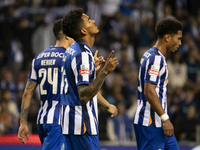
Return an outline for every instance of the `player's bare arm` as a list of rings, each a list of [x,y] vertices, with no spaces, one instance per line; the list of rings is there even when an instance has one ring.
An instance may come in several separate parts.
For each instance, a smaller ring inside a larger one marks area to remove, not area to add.
[[[157,85],[151,83],[145,82],[144,87],[144,94],[154,111],[160,116],[161,116],[166,113],[165,112],[163,108],[162,107],[161,103],[157,94],[155,90]],[[166,121],[163,121],[163,126],[164,134],[167,136],[172,136],[174,132],[174,130],[173,126],[168,118]]]
[[[117,107],[111,104],[99,93],[97,93],[97,97],[98,103],[99,104],[107,110],[111,115],[111,117],[115,117],[118,113],[118,109],[116,108]]]
[[[111,115],[111,117],[115,117],[118,113],[118,111],[116,107],[108,102],[98,91],[97,96],[98,104],[99,104],[107,110]],[[98,51],[97,49],[94,55],[95,67],[95,69],[97,72],[100,68],[102,64],[103,63],[105,62],[104,58],[102,56],[98,57],[97,58]]]
[[[37,86],[37,83],[33,81],[27,81],[27,82],[24,93],[22,99],[21,112],[20,123],[23,122],[27,122],[27,118],[30,104],[31,99],[34,92]]]
[[[103,83],[104,82],[107,75],[114,70],[119,63],[118,64],[118,60],[115,56],[113,59],[113,55],[114,51],[112,51],[108,57],[105,64],[103,68],[99,73],[94,81],[88,85],[79,85],[78,87],[79,97],[82,103],[86,103],[90,100],[97,94],[101,87]]]
[[[18,133],[18,137],[19,139],[22,143],[26,144],[25,138],[26,136],[28,141],[29,137],[29,130],[27,124],[27,118],[29,110],[30,104],[31,99],[34,92],[37,86],[37,83],[32,81],[28,81],[26,85],[24,93],[22,98],[21,113],[20,121],[20,125]]]

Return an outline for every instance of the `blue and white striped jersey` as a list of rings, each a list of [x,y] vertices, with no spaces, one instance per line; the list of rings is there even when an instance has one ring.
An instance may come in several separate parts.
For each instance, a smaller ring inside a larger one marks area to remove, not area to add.
[[[35,56],[35,57],[32,62],[29,75],[28,78],[29,81],[34,81],[38,83],[39,85],[40,96],[41,102],[41,107],[40,107],[37,119],[37,124],[60,124],[60,110],[61,106],[60,103],[60,99],[61,89],[60,91],[61,85],[61,68],[63,56],[66,49],[63,47],[50,47],[39,54]]]
[[[155,127],[161,127],[162,125],[161,119],[158,115],[151,107],[149,103],[144,94],[144,83],[147,82],[152,83],[157,85],[156,90],[158,96],[162,105],[163,109],[167,112],[167,97],[168,77],[168,72],[167,65],[165,57],[160,51],[157,47],[153,47],[146,52],[145,52],[140,62],[139,78],[138,83],[138,92],[137,109],[135,114],[134,123],[135,124],[143,125],[144,126],[148,126],[152,123]]]
[[[62,113],[62,124],[61,122],[62,129],[62,133],[64,134],[83,135],[86,131],[90,135],[98,135],[98,123],[97,96],[94,97],[86,104],[81,103],[78,92],[77,85],[90,84],[96,77],[95,67],[93,55],[91,49],[85,44],[81,42],[75,42],[67,49],[64,55],[62,66],[63,72],[62,71],[64,81],[61,85],[63,86],[63,93],[61,96]]]

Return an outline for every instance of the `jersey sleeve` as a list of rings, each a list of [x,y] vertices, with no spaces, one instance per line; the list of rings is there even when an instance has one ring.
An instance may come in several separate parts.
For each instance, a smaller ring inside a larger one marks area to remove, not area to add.
[[[150,58],[146,61],[145,71],[144,80],[144,82],[154,83],[152,84],[158,84],[159,80],[160,77],[163,71],[164,68],[165,70],[164,66],[164,62],[163,59],[160,55],[156,55],[152,57],[148,57]]]
[[[90,84],[93,80],[95,76],[94,75],[95,73],[94,68],[93,55],[92,57],[89,53],[85,52],[83,52],[78,55],[74,57],[71,63],[71,67],[74,73],[75,77],[75,81],[77,86],[83,84]]]
[[[34,58],[31,64],[29,73],[28,78],[29,81],[33,81],[37,82],[37,76],[36,71],[34,67],[35,67],[35,60]]]

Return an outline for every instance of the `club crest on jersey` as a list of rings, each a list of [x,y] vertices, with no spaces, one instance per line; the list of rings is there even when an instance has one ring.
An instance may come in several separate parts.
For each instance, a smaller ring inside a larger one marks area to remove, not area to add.
[[[63,142],[63,146],[62,144],[61,150],[64,150],[65,148],[65,144]]]
[[[82,64],[80,67],[79,73],[81,74],[79,75],[84,75],[85,74],[90,75],[89,64]]]
[[[150,68],[148,73],[151,75],[155,75],[159,76],[160,71],[159,73],[160,66],[153,65],[152,64],[151,69]]]

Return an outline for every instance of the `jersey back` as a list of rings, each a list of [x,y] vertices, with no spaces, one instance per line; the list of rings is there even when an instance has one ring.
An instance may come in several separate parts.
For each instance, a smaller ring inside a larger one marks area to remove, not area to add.
[[[28,78],[29,81],[33,81],[38,83],[39,87],[41,103],[41,106],[39,111],[37,120],[37,124],[45,124],[43,123],[52,124],[60,124],[60,119],[59,117],[61,105],[60,107],[60,99],[61,89],[60,91],[61,85],[61,71],[62,59],[64,55],[64,53],[66,49],[63,47],[50,47],[39,54],[34,58],[31,65],[30,72]]]
[[[147,82],[158,85],[157,86],[155,90],[160,100],[162,106],[166,113],[167,111],[167,97],[168,77],[168,72],[167,65],[165,57],[160,51],[160,50],[155,47],[153,47],[146,52],[145,52],[140,62],[139,78],[138,83],[138,90],[137,109],[135,114],[134,123],[135,124],[139,124],[144,126],[148,126],[152,123],[155,127],[161,127],[162,123],[160,117],[152,108],[149,103],[144,94],[144,83]]]

